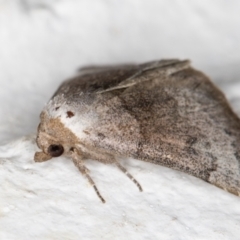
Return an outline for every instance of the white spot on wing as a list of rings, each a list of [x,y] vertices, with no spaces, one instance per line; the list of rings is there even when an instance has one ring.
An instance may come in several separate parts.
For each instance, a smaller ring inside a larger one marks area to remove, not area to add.
[[[83,139],[89,136],[85,134],[84,131],[85,130],[92,127],[96,124],[97,118],[97,114],[91,109],[87,109],[77,103],[72,105],[67,104],[63,96],[61,96],[57,95],[54,99],[50,100],[45,109],[50,118],[59,118],[66,128],[70,129],[79,139]],[[74,117],[69,118],[65,112],[70,111],[74,112]],[[59,107],[57,111],[56,107]]]

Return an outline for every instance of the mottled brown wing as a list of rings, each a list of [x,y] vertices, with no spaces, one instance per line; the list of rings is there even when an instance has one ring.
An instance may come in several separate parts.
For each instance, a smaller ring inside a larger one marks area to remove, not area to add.
[[[232,110],[221,91],[215,87],[205,75],[191,68],[187,68],[166,76],[155,71],[147,81],[138,81],[142,74],[136,77],[137,84],[118,90],[102,93],[102,96],[97,98],[96,107],[100,116],[99,125],[94,128],[94,131],[90,131],[89,144],[93,143],[95,147],[101,148],[113,152],[120,156],[128,156],[183,171],[209,182],[233,193],[239,195],[240,189],[240,120]]]
[[[233,112],[221,91],[203,74],[189,67],[189,61],[165,60],[139,65],[129,65],[106,68],[96,68],[90,69],[82,75],[65,83],[68,87],[61,86],[57,93],[64,89],[64,93],[70,101],[79,101],[79,92],[83,93],[82,101],[96,111],[98,118],[98,124],[92,128],[86,129],[90,137],[83,143],[97,149],[106,151],[117,156],[127,156],[165,166],[188,173],[240,196],[240,120]]]
[[[89,67],[85,67],[80,69],[79,76],[73,78],[66,81],[58,88],[53,97],[59,94],[64,94],[67,99],[71,99],[75,102],[79,97],[79,92],[83,92],[87,95],[91,94],[94,99],[94,93],[100,93],[112,91],[118,89],[123,89],[136,84],[137,83],[147,81],[151,78],[157,74],[166,76],[173,73],[178,71],[189,67],[190,63],[189,60],[181,61],[174,59],[169,60],[163,60],[151,62],[139,65],[128,64],[124,65],[108,66],[103,66],[99,67],[95,66]]]

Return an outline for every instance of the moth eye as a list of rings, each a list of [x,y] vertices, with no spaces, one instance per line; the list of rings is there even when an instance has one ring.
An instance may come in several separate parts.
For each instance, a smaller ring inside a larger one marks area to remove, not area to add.
[[[62,155],[64,151],[64,149],[62,145],[50,145],[48,148],[48,153],[53,157],[57,157]]]

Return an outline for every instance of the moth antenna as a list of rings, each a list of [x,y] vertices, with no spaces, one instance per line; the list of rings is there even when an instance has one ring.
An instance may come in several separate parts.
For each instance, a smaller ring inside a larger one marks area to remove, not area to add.
[[[136,184],[139,189],[140,192],[144,191],[143,190],[141,186],[135,178],[128,172],[126,168],[125,168],[120,164],[117,162],[116,163],[117,167],[125,174],[126,174],[127,177]]]

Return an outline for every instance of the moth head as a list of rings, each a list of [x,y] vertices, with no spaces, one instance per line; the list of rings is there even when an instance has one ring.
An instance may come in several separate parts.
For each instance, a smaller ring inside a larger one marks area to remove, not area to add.
[[[38,146],[42,151],[40,152],[36,152],[34,158],[35,162],[40,162],[48,160],[54,157],[58,157],[64,155],[69,155],[77,141],[76,136],[67,128],[62,124],[59,118],[47,118],[43,113],[41,116],[41,122],[38,127],[36,142]]]

